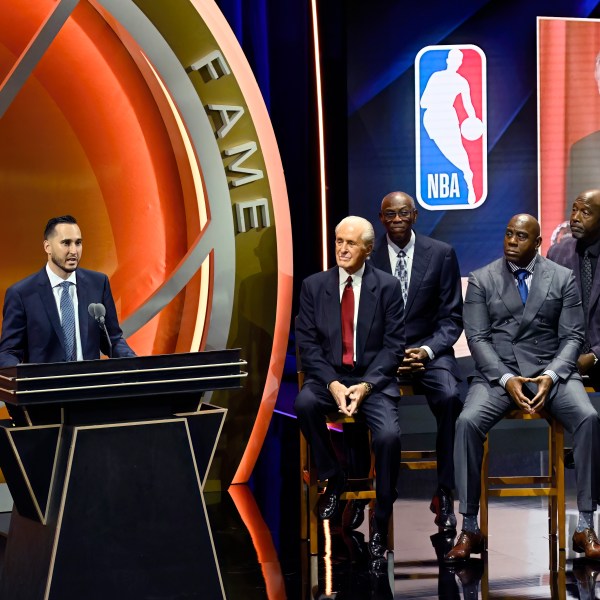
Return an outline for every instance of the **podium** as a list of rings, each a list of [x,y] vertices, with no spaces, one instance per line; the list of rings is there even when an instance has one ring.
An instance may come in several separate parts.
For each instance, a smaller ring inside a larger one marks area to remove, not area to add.
[[[23,424],[14,428],[11,422],[0,422],[0,464],[14,502],[0,586],[0,598],[15,600],[126,599],[225,598],[224,591],[202,491],[227,410],[200,402],[203,391],[240,387],[245,376],[239,349],[206,352],[48,364],[26,364],[0,369],[0,397]]]

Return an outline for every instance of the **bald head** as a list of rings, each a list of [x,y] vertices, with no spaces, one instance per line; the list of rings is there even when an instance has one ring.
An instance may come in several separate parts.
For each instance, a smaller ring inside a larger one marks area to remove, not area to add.
[[[408,194],[400,191],[396,191],[387,194],[382,201],[379,216],[381,222],[385,228],[390,240],[396,244],[399,248],[404,248],[410,240],[413,225],[416,221],[418,212],[415,206],[414,199]]]
[[[570,224],[572,236],[578,240],[582,240],[584,244],[588,245],[594,242],[600,238],[600,190],[596,189],[592,189],[580,193],[576,199],[573,205],[570,218]]]
[[[534,258],[541,244],[540,229],[539,223],[536,218],[531,215],[522,213],[514,216],[510,219],[505,232],[504,245],[504,252],[506,259],[520,267],[526,267]]]

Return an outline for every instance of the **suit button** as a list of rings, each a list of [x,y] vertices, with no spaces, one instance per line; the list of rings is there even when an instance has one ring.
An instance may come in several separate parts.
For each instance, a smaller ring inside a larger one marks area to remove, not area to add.
[[[536,340],[534,340],[534,344],[537,345],[538,341]]]
[[[514,341],[513,340],[512,345],[516,345],[516,342]]]
[[[542,359],[538,359],[538,364],[542,364],[543,363]]]

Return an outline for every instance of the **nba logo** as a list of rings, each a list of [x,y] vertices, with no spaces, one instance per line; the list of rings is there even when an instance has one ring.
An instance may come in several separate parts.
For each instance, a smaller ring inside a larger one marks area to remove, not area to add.
[[[416,139],[416,194],[420,206],[432,210],[472,209],[482,205],[487,195],[487,129],[486,106],[486,58],[482,50],[475,45],[446,45],[442,46],[427,46],[418,53],[415,60],[415,117]]]

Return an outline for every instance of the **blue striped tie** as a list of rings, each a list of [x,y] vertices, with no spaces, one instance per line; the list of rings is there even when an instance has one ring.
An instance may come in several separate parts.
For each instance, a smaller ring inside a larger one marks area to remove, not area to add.
[[[75,284],[65,281],[60,284],[62,291],[60,300],[61,322],[64,336],[65,356],[65,361],[74,361],[77,359],[76,348],[76,331],[74,305],[69,290],[70,286]]]

